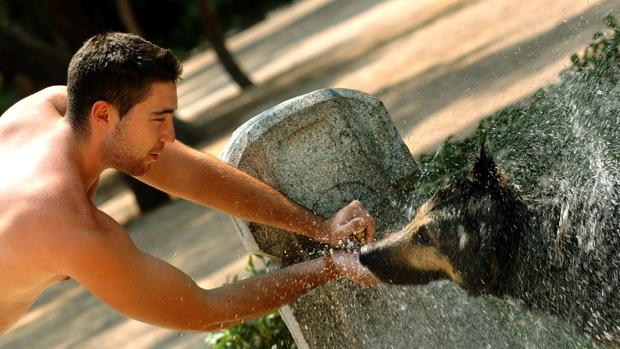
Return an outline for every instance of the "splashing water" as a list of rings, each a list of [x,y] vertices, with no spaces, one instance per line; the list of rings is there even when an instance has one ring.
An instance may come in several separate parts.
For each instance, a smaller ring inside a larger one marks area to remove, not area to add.
[[[617,225],[619,176],[618,151],[618,61],[611,60],[603,69],[567,74],[562,84],[540,92],[522,104],[513,106],[484,122],[477,135],[461,144],[448,143],[434,157],[422,159],[418,180],[412,176],[395,177],[393,192],[351,189],[359,197],[369,196],[381,231],[394,231],[403,227],[415,213],[415,209],[448,174],[469,167],[478,151],[480,140],[484,137],[498,165],[507,171],[512,182],[520,187],[531,214],[526,221],[531,235],[521,241],[517,269],[526,277],[520,278],[509,298],[486,295],[473,298],[452,282],[440,281],[421,286],[403,286],[385,285],[375,288],[359,287],[343,281],[330,283],[303,296],[283,311],[283,318],[294,319],[292,329],[303,335],[302,343],[311,348],[516,348],[590,348],[596,345],[580,334],[585,332],[601,342],[612,342],[618,333],[618,233]],[[283,188],[299,194],[300,202],[321,202],[313,209],[323,213],[323,201],[293,190],[306,183],[284,175],[280,183],[295,183]],[[284,248],[284,256],[291,255],[294,263],[298,250],[311,255],[315,245],[297,240]],[[329,195],[342,204],[348,203],[349,187],[337,186]],[[371,163],[383,164],[374,152],[382,143],[362,143]],[[344,99],[337,99],[353,110],[352,115],[366,115],[367,103],[351,105]],[[332,133],[317,128],[302,134],[307,137]],[[313,194],[323,188],[317,179],[307,184]],[[253,234],[259,241],[266,230],[256,226]],[[287,156],[283,169],[295,168]],[[394,157],[392,162],[409,161],[410,157]],[[264,115],[280,115],[284,108]],[[362,140],[373,137],[364,130]],[[307,156],[298,165],[305,169]],[[278,250],[265,243],[269,250]]]
[[[517,270],[519,276],[512,291],[505,299],[489,295],[471,297],[452,282],[440,281],[422,286],[382,286],[374,289],[362,288],[339,282],[315,290],[311,296],[324,302],[311,302],[307,309],[302,302],[296,305],[294,314],[301,324],[313,313],[329,314],[334,320],[307,337],[310,347],[355,347],[351,344],[375,348],[428,348],[445,347],[472,348],[557,347],[588,348],[597,347],[595,343],[617,345],[620,332],[618,325],[620,305],[620,204],[620,89],[616,86],[620,75],[618,61],[611,59],[602,71],[577,73],[565,77],[563,83],[540,92],[524,103],[509,108],[484,124],[477,136],[463,143],[462,156],[467,159],[458,166],[467,168],[478,151],[480,139],[484,138],[498,165],[508,173],[511,182],[520,188],[531,214],[525,223],[531,234],[520,241]],[[420,183],[415,193],[400,203],[403,217],[411,218],[417,205],[432,192],[431,186],[444,181],[445,174],[430,168],[454,157],[437,153],[421,170]],[[343,331],[332,336],[334,321]],[[579,334],[595,339],[594,343]],[[404,222],[393,224],[402,228]]]
[[[620,344],[620,229],[620,90],[617,84],[620,73],[618,62],[614,60],[606,66],[604,74],[577,74],[559,86],[546,91],[525,108],[519,120],[506,129],[489,136],[494,142],[500,167],[504,167],[514,182],[532,196],[527,199],[532,208],[533,221],[529,229],[536,229],[539,235],[524,243],[519,260],[523,261],[522,271],[527,277],[520,286],[519,293],[526,302],[537,308],[553,311],[574,322],[599,341],[613,340]],[[537,268],[526,270],[535,264]]]
[[[449,142],[434,156],[423,161],[420,187],[415,201],[420,202],[419,197],[427,197],[437,182],[438,173],[445,174],[470,163],[481,139],[485,139],[499,167],[506,171],[511,182],[519,188],[528,207],[526,229],[529,233],[520,242],[516,268],[518,276],[511,294],[532,309],[558,315],[571,323],[599,343],[617,346],[620,342],[620,86],[620,59],[617,42],[606,52],[610,55],[598,66],[565,73],[561,84],[538,92],[528,101],[500,112],[494,118],[483,123],[474,137],[460,144]],[[433,167],[444,166],[436,162],[459,158],[451,170],[437,170]],[[616,36],[611,41],[619,39],[617,27]]]

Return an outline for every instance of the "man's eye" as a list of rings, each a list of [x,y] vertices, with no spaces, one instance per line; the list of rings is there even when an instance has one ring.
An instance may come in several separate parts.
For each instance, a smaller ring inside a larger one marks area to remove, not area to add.
[[[415,237],[417,242],[420,246],[424,246],[428,245],[431,241],[430,237],[426,230],[423,228],[422,228],[416,233],[416,237]]]

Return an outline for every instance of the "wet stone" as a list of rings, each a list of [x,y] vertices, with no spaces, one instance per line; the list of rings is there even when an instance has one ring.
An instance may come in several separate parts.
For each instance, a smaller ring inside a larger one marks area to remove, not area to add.
[[[329,216],[354,199],[360,200],[377,219],[378,237],[382,232],[399,229],[411,219],[417,165],[399,135],[381,101],[362,92],[342,89],[323,89],[289,100],[258,115],[240,127],[233,135],[222,156],[224,160],[275,187],[299,203],[325,217]],[[314,290],[280,310],[299,348],[438,348],[593,347],[572,326],[552,316],[526,311],[520,301],[487,296],[471,297],[451,282],[436,282],[426,286],[399,286],[361,287],[346,281],[335,281]],[[234,223],[245,246],[251,252],[268,255],[279,260],[283,266],[318,256],[327,247],[302,237],[272,228],[234,219]]]

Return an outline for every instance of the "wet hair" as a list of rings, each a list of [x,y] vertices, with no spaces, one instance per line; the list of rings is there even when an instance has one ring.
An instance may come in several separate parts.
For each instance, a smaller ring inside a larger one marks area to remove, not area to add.
[[[176,82],[180,77],[182,70],[180,63],[170,50],[161,48],[146,40],[136,35],[116,32],[109,32],[96,35],[87,40],[71,59],[68,70],[67,82],[68,102],[67,116],[73,128],[80,133],[89,133],[89,115],[92,105],[97,101],[102,100],[110,103],[116,107],[122,117],[136,104],[145,99],[153,82]]]

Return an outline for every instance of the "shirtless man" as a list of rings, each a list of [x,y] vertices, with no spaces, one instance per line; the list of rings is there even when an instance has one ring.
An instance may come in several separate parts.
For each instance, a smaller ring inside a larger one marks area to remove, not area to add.
[[[69,66],[67,87],[50,87],[20,101],[0,116],[0,271],[0,333],[7,331],[47,287],[69,278],[74,279],[111,307],[128,316],[149,323],[182,331],[204,331],[222,328],[256,317],[293,300],[309,290],[337,277],[343,277],[361,284],[375,284],[376,279],[358,263],[356,254],[339,252],[211,290],[200,289],[188,276],[173,266],[138,250],[122,226],[93,205],[100,173],[107,168],[115,168],[169,193],[222,211],[244,219],[285,229],[331,244],[347,239],[355,232],[365,229],[370,239],[374,236],[374,222],[359,202],[352,202],[330,219],[324,220],[256,179],[213,157],[176,142],[172,119],[177,106],[176,83],[181,71],[178,61],[171,53],[133,35],[110,32],[93,37],[74,55]]]

